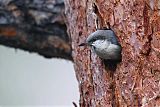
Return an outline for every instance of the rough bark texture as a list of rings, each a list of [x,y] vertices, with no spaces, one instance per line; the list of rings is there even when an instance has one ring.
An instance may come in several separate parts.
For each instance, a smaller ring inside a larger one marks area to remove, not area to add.
[[[80,107],[127,107],[136,107],[160,107],[160,32],[160,2],[157,0],[65,0],[67,20],[66,22],[63,15],[64,9],[63,0],[0,0],[0,44],[26,50],[33,52],[37,52],[46,57],[57,57],[72,60],[71,51],[70,39],[67,35],[65,22],[68,27],[68,34],[71,35],[73,52],[73,56],[77,78],[79,83],[80,95]],[[95,31],[96,26],[101,27],[105,27],[107,22],[110,22],[112,28],[116,33],[123,48],[122,55],[122,61],[118,66],[115,72],[107,70],[101,60],[87,47],[81,48],[77,46],[81,43],[84,42],[89,34]]]
[[[71,51],[71,47],[69,38],[67,34],[64,15],[64,4],[63,0],[0,0],[0,44],[12,47],[17,48],[23,49],[32,52],[36,52],[48,58],[55,57],[67,59],[72,60]]]
[[[160,14],[159,16],[160,2],[157,0],[65,0],[67,19],[68,17],[68,29],[72,39],[73,57],[75,65],[75,69],[77,78],[79,83],[80,95],[80,106],[83,107],[128,107],[160,107]],[[123,49],[122,54],[122,62],[118,66],[112,77],[111,72],[103,68],[105,68],[101,60],[92,52],[87,47],[81,48],[77,46],[84,41],[91,32],[95,31],[96,23],[96,19],[98,19],[98,26],[102,27],[106,26],[106,22],[109,22],[116,33],[118,37]]]

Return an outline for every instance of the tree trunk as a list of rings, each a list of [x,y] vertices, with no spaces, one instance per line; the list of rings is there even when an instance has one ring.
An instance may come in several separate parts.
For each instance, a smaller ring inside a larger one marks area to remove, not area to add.
[[[72,54],[74,60],[76,76],[79,84],[80,98],[80,106],[83,107],[134,107],[160,107],[160,41],[160,17],[159,13],[160,5],[157,0],[92,0],[65,0],[67,23],[68,31],[71,36],[73,53]],[[85,41],[85,40],[89,34],[95,31],[96,26],[102,27],[106,27],[106,22],[109,22],[117,35],[119,39],[120,43],[122,47],[122,62],[118,66],[115,72],[113,72],[106,70],[104,65],[100,59],[87,47],[81,48],[77,45]],[[96,23],[98,19],[98,26]]]
[[[11,0],[0,0],[0,44],[39,53],[44,56],[49,58],[54,57],[62,58],[72,60],[73,58],[75,65],[75,71],[79,83],[80,95],[80,106],[83,107],[111,107],[109,106],[118,107],[134,106],[141,107],[160,107],[160,29],[160,16],[159,12],[160,8],[160,2],[157,0],[88,0],[65,0],[66,13],[67,21],[65,21],[63,15],[64,7],[63,0]],[[100,28],[105,27],[108,21],[117,35],[117,36],[122,47],[122,62],[117,67],[115,73],[106,69],[101,59],[98,58],[88,47],[80,48],[78,45],[84,41],[90,33],[94,32],[97,26]],[[71,48],[70,37],[67,35],[65,23],[67,24],[68,30],[68,34],[71,35],[73,52],[71,57]]]

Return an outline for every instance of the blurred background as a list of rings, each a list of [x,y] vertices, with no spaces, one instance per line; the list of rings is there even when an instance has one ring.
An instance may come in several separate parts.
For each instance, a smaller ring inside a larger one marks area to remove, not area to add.
[[[78,85],[75,74],[73,66],[73,63],[70,61],[59,59],[53,59],[55,58],[47,59],[45,58],[36,54],[20,50],[16,50],[12,48],[5,47],[0,45],[0,107],[7,106],[52,106],[56,107],[60,106],[67,107],[73,107],[72,101],[78,104],[79,100],[79,94]]]

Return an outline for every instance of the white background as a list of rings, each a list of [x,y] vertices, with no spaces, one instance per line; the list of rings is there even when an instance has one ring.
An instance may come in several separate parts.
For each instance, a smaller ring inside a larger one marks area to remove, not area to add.
[[[73,106],[72,102],[76,102],[78,106],[79,98],[79,93],[78,86],[73,66],[72,62],[60,59],[49,59],[43,58],[43,57],[36,54],[31,53],[6,47],[0,45],[0,103],[1,107],[8,105],[6,106],[36,106],[34,105],[41,106],[58,106],[63,105],[64,107]]]

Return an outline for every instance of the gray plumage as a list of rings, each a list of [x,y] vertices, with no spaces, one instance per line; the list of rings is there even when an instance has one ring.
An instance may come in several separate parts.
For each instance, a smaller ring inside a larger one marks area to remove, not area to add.
[[[86,40],[86,44],[87,44],[92,47],[90,48],[101,58],[107,60],[121,60],[121,47],[115,34],[112,30],[98,30],[89,35],[87,39]]]
[[[117,45],[121,45],[118,43],[118,40],[115,34],[112,30],[98,30],[90,34],[86,40],[87,43],[91,43],[96,40],[100,40],[98,39],[102,40],[105,39],[109,41],[113,44]]]

